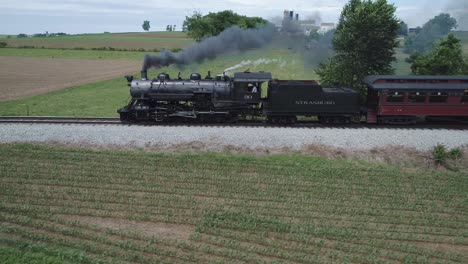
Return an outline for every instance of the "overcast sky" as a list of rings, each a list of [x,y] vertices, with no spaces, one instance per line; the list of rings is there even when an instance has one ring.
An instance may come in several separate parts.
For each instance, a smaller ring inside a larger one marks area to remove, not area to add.
[[[176,25],[179,31],[186,16],[190,16],[195,10],[204,14],[229,9],[240,14],[250,16],[258,16],[268,19],[274,17],[282,16],[284,8],[300,13],[301,18],[305,18],[319,14],[323,22],[337,22],[342,8],[348,0],[264,0],[260,1],[252,0],[205,0],[201,1],[189,0],[164,1],[160,0],[145,0],[139,1],[117,0],[108,1],[76,0],[0,0],[0,34],[6,34],[54,32],[77,33],[124,32],[142,31],[141,25],[144,19],[150,21],[151,31],[165,30],[167,24]],[[397,6],[397,16],[405,21],[412,27],[419,26],[432,17],[442,12],[446,12],[449,0],[388,0]],[[462,2],[468,0],[456,0]]]

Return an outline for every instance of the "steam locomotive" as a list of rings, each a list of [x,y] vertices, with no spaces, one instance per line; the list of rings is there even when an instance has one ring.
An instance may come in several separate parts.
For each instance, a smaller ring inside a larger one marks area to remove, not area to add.
[[[122,121],[171,121],[234,122],[241,116],[265,116],[267,121],[273,123],[294,123],[299,115],[317,116],[324,122],[349,123],[354,115],[359,115],[360,111],[359,102],[359,95],[351,89],[339,88],[322,88],[316,81],[286,81],[274,80],[270,72],[237,72],[232,78],[224,74],[212,78],[210,72],[203,80],[200,74],[192,73],[189,79],[182,79],[180,75],[177,79],[172,80],[168,74],[162,73],[152,80],[147,78],[147,73],[143,71],[140,79],[135,79],[131,76],[127,76],[130,87],[131,100],[128,105],[118,110]],[[262,99],[262,91],[268,84],[268,95]]]
[[[361,104],[359,93],[349,88],[323,88],[314,80],[277,80],[268,72],[237,72],[231,77],[223,73],[211,78],[210,71],[203,79],[199,73],[190,74],[190,78],[184,79],[179,76],[173,80],[167,73],[160,73],[155,79],[149,79],[146,71],[142,71],[140,80],[126,75],[130,88],[131,100],[127,105],[117,111],[120,115],[120,119],[124,122],[153,121],[160,122],[235,122],[243,116],[265,117],[266,122],[288,124],[295,123],[298,116],[316,117],[324,124],[346,124],[354,121],[359,122],[364,117],[367,123],[410,124],[422,117],[450,118],[457,120],[466,120],[468,116],[468,76],[369,76],[363,82],[368,86],[368,96],[366,104]]]

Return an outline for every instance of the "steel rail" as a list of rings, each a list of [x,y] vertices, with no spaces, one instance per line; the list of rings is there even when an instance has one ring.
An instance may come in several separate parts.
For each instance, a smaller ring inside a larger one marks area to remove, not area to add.
[[[413,125],[380,125],[363,123],[339,124],[335,125],[331,124],[322,124],[317,121],[299,121],[295,124],[269,124],[260,120],[253,120],[241,121],[234,123],[208,123],[156,122],[143,122],[131,123],[121,122],[119,118],[96,118],[74,117],[37,116],[0,116],[0,123],[14,123],[37,124],[72,124],[95,125],[110,125],[133,126],[167,126],[180,127],[184,126],[199,127],[258,127],[281,128],[327,128],[350,129],[360,129],[364,128],[371,129],[392,129],[396,130],[401,129],[405,130],[418,129],[428,129],[437,130],[441,129],[456,130],[468,130],[468,125],[461,123],[448,123],[444,122],[428,123],[424,123]]]

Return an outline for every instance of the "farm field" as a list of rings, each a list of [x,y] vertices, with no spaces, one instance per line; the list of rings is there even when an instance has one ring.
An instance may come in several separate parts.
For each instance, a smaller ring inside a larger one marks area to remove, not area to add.
[[[87,49],[105,47],[109,47],[121,49],[137,49],[141,48],[149,50],[167,48],[183,48],[193,43],[193,40],[187,37],[185,33],[179,32],[137,32],[133,33],[115,33],[93,34],[85,34],[50,37],[40,37],[18,38],[14,37],[10,38],[3,38],[2,41],[7,43],[8,47],[19,47],[30,46],[38,48],[44,47],[47,48],[85,48]]]
[[[130,262],[134,263],[157,262],[313,262],[317,263],[332,262],[364,263],[387,262],[420,262],[457,263],[465,262],[468,256],[467,176],[460,172],[435,171],[419,168],[403,168],[340,160],[333,161],[309,156],[293,155],[254,156],[227,154],[163,154],[138,150],[90,150],[79,148],[15,144],[1,145],[0,170],[1,185],[0,194],[0,252],[7,263],[30,262],[43,258],[56,263]]]
[[[127,83],[122,74],[111,80],[94,82],[56,91],[51,93],[8,101],[0,102],[0,115],[25,115],[28,108],[31,115],[108,117],[117,117],[116,110],[128,102],[129,94]],[[213,75],[221,73],[226,69],[236,65],[240,66],[228,73],[249,69],[253,71],[270,71],[278,78],[308,78],[317,79],[315,73],[304,67],[304,63],[300,55],[284,49],[269,48],[262,50],[254,50],[239,54],[227,54],[214,60],[191,64],[183,68],[173,66],[161,69],[149,71],[149,77],[155,77],[160,72],[168,72],[172,78],[176,78],[180,70],[182,77],[188,78],[191,72],[200,72],[204,77],[209,69]],[[96,60],[100,65],[108,63],[119,65],[128,64],[129,69],[133,69],[134,77],[139,77],[142,60],[124,61]],[[97,75],[99,70],[92,67]],[[65,68],[59,71],[66,71]]]
[[[78,50],[56,49],[47,49],[25,48],[0,48],[0,57],[22,57],[45,58],[55,58],[78,59],[100,59],[123,60],[135,60],[142,61],[146,53],[137,51],[119,51],[97,50]]]
[[[137,71],[140,67],[140,63],[136,61],[111,61],[99,60],[65,59],[35,58],[11,57],[3,57],[0,61],[0,78],[2,81],[0,85],[0,101],[10,100],[21,97],[42,94],[65,88],[82,84],[95,82],[99,80],[111,79],[129,73]],[[75,98],[76,101],[80,102],[84,98]]]

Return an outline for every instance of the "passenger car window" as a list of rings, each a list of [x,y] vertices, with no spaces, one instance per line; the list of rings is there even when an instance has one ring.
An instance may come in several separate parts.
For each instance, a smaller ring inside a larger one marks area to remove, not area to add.
[[[468,102],[468,90],[466,90],[463,95],[461,99],[461,102]]]
[[[409,92],[408,100],[409,102],[418,103],[424,103],[426,99],[426,93],[422,92],[411,92],[410,94]]]
[[[429,101],[431,103],[442,103],[447,102],[448,96],[449,95],[445,92],[434,92],[430,94]]]
[[[394,92],[390,93],[387,97],[387,102],[403,102],[404,100],[404,93],[400,92]]]

